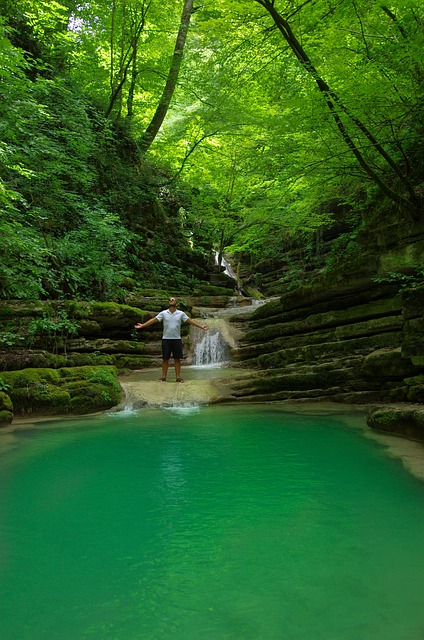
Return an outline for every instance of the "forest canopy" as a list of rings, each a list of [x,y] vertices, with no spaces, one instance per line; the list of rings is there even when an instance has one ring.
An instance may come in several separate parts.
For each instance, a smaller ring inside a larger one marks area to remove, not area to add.
[[[123,299],[128,288],[168,286],[190,291],[211,258],[211,249],[226,250],[250,263],[283,256],[290,243],[309,238],[333,222],[342,223],[349,238],[368,225],[377,211],[413,223],[421,217],[423,190],[423,80],[424,8],[418,0],[394,0],[388,4],[375,0],[204,0],[98,0],[92,1],[0,0],[0,209],[0,296],[6,298],[68,297]]]

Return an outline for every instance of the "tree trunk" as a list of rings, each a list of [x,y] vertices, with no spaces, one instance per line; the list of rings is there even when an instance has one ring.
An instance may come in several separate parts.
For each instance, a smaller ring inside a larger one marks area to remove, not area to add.
[[[111,50],[110,59],[110,64],[111,68],[110,79],[111,92],[108,106],[105,113],[106,118],[110,117],[112,111],[118,104],[120,113],[122,98],[122,91],[124,86],[127,81],[129,71],[132,69],[130,91],[127,104],[128,111],[128,115],[132,115],[132,102],[137,74],[137,57],[139,41],[140,37],[145,25],[145,20],[149,5],[143,2],[141,8],[141,15],[134,17],[132,24],[129,25],[126,15],[123,18],[119,66],[116,73],[113,66],[114,62],[114,33],[116,29],[116,21],[115,14],[113,14],[112,29],[110,46]],[[124,32],[129,31],[129,40],[125,39]],[[126,10],[125,2],[123,8]]]
[[[182,15],[171,64],[165,86],[159,103],[151,121],[139,142],[141,152],[146,153],[156,137],[164,120],[170,105],[177,83],[183,56],[185,44],[193,7],[194,0],[184,0]]]

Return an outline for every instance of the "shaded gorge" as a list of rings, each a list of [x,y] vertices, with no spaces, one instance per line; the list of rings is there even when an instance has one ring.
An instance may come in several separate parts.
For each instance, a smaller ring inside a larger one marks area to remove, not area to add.
[[[421,586],[424,569],[424,483],[406,471],[400,460],[388,455],[386,445],[364,436],[364,415],[359,411],[320,407],[283,407],[259,404],[247,406],[183,406],[37,423],[2,435],[2,462],[0,472],[0,636],[9,640],[39,640],[47,638],[113,640],[281,639],[288,640],[419,640],[424,634],[424,596]]]

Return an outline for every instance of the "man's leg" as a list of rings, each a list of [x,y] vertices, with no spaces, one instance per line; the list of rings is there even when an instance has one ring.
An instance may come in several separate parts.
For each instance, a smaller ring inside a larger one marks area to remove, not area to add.
[[[175,370],[176,378],[177,382],[183,382],[180,376],[181,368],[181,361],[183,357],[183,353],[182,340],[178,339],[173,342],[173,351]]]
[[[166,361],[165,358],[162,362],[162,379],[164,379],[166,380],[169,364],[169,360],[167,359]]]
[[[162,339],[162,381],[166,380],[169,364],[169,359],[171,355],[171,341],[167,339]]]

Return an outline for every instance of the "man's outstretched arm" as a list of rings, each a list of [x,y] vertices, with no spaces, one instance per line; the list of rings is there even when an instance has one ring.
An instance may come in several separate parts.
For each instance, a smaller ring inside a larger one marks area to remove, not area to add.
[[[134,326],[134,328],[139,329],[145,328],[159,321],[156,317],[150,319],[144,323],[136,323]]]
[[[187,323],[204,330],[204,331],[208,331],[209,329],[210,328],[206,325],[201,325],[196,322],[190,318],[187,321]]]

